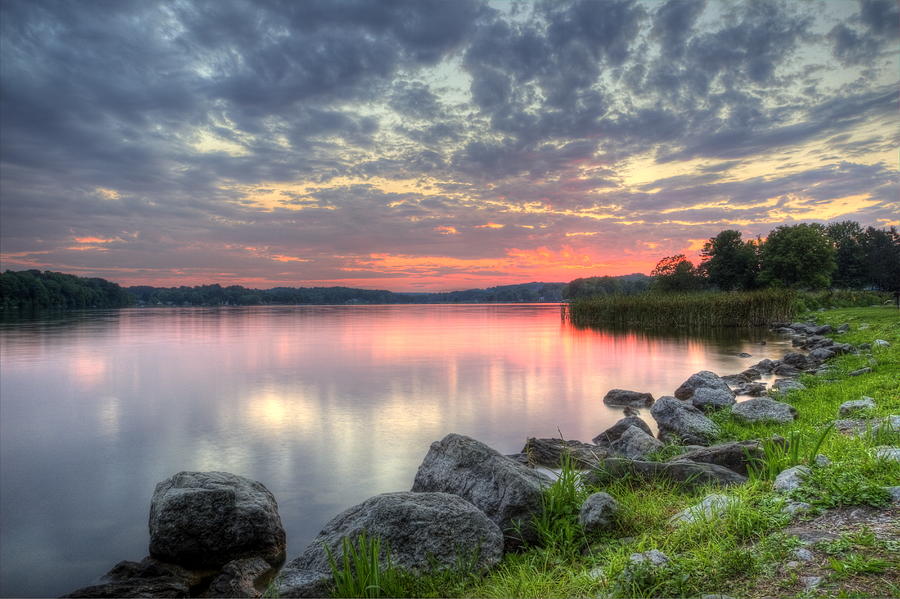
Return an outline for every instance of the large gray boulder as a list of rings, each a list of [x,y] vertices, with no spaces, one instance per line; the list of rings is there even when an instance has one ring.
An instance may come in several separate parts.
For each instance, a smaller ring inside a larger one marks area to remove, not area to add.
[[[272,566],[263,559],[257,557],[235,560],[225,565],[219,573],[213,579],[204,595],[208,597],[243,597],[256,598],[261,597],[274,573]]]
[[[764,451],[759,440],[750,441],[730,442],[693,450],[674,457],[668,461],[672,462],[682,460],[714,464],[727,468],[744,476],[748,475],[748,462],[755,459],[763,459]]]
[[[278,513],[276,499],[261,483],[226,472],[181,472],[157,484],[152,498],[149,521],[150,537],[150,554],[157,559],[192,568],[217,568],[233,560],[250,557],[259,557],[274,565],[285,560],[285,533]]]
[[[651,405],[654,400],[653,396],[649,393],[645,393],[634,391],[618,389],[611,389],[603,398],[603,403],[613,406],[623,406],[646,407]]]
[[[693,406],[705,411],[717,410],[731,406],[736,402],[735,397],[735,393],[731,391],[726,392],[718,388],[701,387],[695,390],[690,400]]]
[[[614,455],[624,457],[630,459],[643,459],[648,455],[663,448],[664,444],[640,428],[635,426],[631,426],[624,432],[620,438],[615,441],[610,445],[609,452]]]
[[[792,421],[796,418],[797,410],[792,405],[766,398],[755,398],[736,404],[732,410],[732,415],[736,420],[744,422],[768,422],[787,423]]]
[[[411,572],[442,571],[456,566],[461,558],[477,557],[471,568],[478,572],[487,569],[499,562],[503,552],[503,536],[500,528],[475,506],[458,496],[445,493],[430,493],[397,492],[378,495],[346,510],[328,522],[316,538],[300,555],[285,566],[288,579],[294,572],[320,573],[327,574],[331,572],[328,556],[328,550],[334,556],[341,557],[344,538],[355,544],[362,533],[380,540],[382,566],[386,564],[388,555],[393,566]]]
[[[540,513],[542,490],[552,482],[548,477],[499,453],[486,445],[469,437],[457,434],[448,434],[443,440],[432,444],[415,477],[412,492],[442,492],[457,495],[468,501],[487,515],[507,535],[507,548],[513,548],[522,540],[533,540],[534,534],[531,525],[532,516]]]
[[[574,466],[583,469],[593,467],[601,459],[607,457],[608,452],[606,448],[577,441],[552,438],[528,438],[520,455],[525,456],[525,462],[530,465],[551,468],[559,468],[565,454],[570,457]]]
[[[652,435],[650,427],[639,416],[628,416],[619,420],[612,426],[593,438],[592,442],[601,447],[608,447],[622,436],[630,427],[634,426],[642,430],[647,434]]]
[[[585,500],[580,509],[579,516],[579,522],[586,533],[590,534],[600,532],[613,527],[614,519],[619,510],[619,506],[615,499],[607,493],[599,492],[591,495]]]
[[[651,415],[657,422],[659,430],[659,438],[664,441],[677,441],[688,444],[706,445],[720,433],[718,426],[710,420],[697,408],[689,404],[682,402],[671,396],[664,396],[656,401],[651,408]]]
[[[686,400],[691,399],[696,390],[700,388],[717,389],[733,395],[729,386],[716,374],[710,371],[701,371],[692,375],[674,392],[674,396],[678,399]]]
[[[686,460],[670,462],[654,462],[616,458],[606,458],[598,468],[585,474],[583,478],[585,484],[602,486],[607,480],[630,476],[646,480],[664,480],[675,483],[688,489],[709,484],[723,486],[742,484],[747,482],[747,478],[727,468],[713,464],[691,462]]]

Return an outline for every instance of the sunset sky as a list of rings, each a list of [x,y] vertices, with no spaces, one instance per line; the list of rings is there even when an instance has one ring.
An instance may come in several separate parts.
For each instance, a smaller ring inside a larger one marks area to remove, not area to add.
[[[726,227],[762,236],[777,225],[850,219],[878,227],[900,224],[898,157],[900,134],[900,21],[896,0],[613,1],[321,0],[287,1],[87,1],[1,0],[0,5],[0,246],[3,270],[34,268],[107,278],[123,284],[289,286],[338,285],[406,291],[446,290],[535,281],[565,281],[584,276],[649,272],[660,257],[680,253],[695,256],[703,241]]]

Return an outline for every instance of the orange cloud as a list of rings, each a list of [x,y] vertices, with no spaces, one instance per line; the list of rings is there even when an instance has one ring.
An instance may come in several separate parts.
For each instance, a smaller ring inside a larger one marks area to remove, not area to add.
[[[433,230],[443,235],[454,235],[458,234],[458,230],[452,226],[438,226],[433,228]]]
[[[474,227],[477,228],[481,228],[498,229],[503,228],[506,226],[505,225],[492,222],[489,222],[482,225],[478,225]]]

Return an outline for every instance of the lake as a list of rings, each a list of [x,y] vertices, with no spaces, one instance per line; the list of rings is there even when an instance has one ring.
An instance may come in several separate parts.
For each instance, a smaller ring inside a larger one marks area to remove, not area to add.
[[[408,489],[430,443],[453,431],[472,436],[505,453],[519,452],[528,436],[589,440],[623,416],[600,401],[607,390],[615,387],[668,395],[693,372],[706,369],[722,374],[738,372],[764,358],[780,358],[790,345],[762,331],[725,331],[713,336],[671,335],[579,329],[561,319],[559,304],[541,305],[297,306],[229,308],[148,308],[74,313],[0,323],[0,596],[56,596],[92,582],[122,559],[139,560],[147,555],[149,502],[156,483],[181,470],[225,470],[261,481],[276,495],[287,534],[289,559],[297,555],[332,516],[374,494]]]

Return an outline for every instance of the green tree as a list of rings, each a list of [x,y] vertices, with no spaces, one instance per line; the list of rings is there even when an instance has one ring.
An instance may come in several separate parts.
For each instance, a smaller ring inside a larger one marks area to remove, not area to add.
[[[864,231],[858,222],[848,220],[829,224],[826,229],[826,233],[835,246],[836,253],[835,257],[837,267],[832,277],[832,286],[840,288],[860,288],[865,286],[869,275],[866,252],[863,246]]]
[[[736,230],[723,230],[715,237],[707,241],[701,251],[704,261],[700,266],[706,273],[710,284],[724,291],[739,290],[747,290],[755,287],[759,269],[759,262],[756,245],[751,241],[744,242],[741,238],[741,233]]]
[[[657,291],[666,292],[685,292],[702,290],[707,284],[699,269],[695,268],[692,262],[688,261],[683,253],[673,256],[665,257],[658,262],[651,275],[655,279],[652,288]]]
[[[831,282],[831,277],[836,268],[835,256],[836,252],[834,246],[821,225],[804,223],[790,226],[780,226],[771,232],[761,248],[760,281],[766,285],[807,289],[819,289],[828,287]]]
[[[900,236],[894,226],[889,229],[877,229],[873,227],[868,227],[862,237],[861,244],[865,258],[867,283],[879,289],[889,291],[900,291]]]

